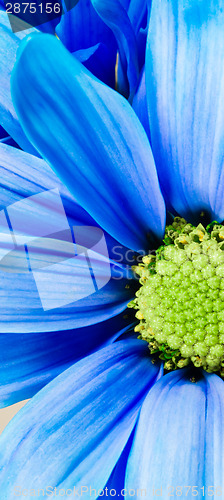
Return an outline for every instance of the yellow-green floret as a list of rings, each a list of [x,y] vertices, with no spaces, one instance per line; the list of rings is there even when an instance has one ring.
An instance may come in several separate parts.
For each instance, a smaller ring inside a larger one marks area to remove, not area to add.
[[[137,266],[133,267],[138,276],[141,287],[136,293],[136,297],[128,306],[137,309],[136,318],[141,321],[135,328],[141,338],[147,341],[151,352],[158,352],[165,363],[165,368],[169,370],[183,367],[191,362],[197,367],[202,367],[209,372],[219,372],[222,377],[224,376],[224,226],[217,223],[212,223],[205,229],[201,223],[196,228],[183,219],[175,218],[173,224],[166,227],[164,245],[159,248],[154,255],[143,256],[142,262]]]

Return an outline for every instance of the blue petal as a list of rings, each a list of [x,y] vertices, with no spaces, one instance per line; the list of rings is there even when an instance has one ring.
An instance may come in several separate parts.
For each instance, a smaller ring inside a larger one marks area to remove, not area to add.
[[[1,76],[0,91],[0,123],[12,138],[25,150],[33,154],[37,154],[36,150],[32,146],[23,131],[19,122],[12,102],[10,88],[10,77],[16,58],[16,53],[18,49],[19,43],[22,36],[21,34],[17,36],[12,33],[11,27],[9,21],[8,16],[5,11],[0,11],[0,37],[1,41],[0,50],[0,72]]]
[[[149,393],[142,406],[136,432],[127,467],[126,476],[126,489],[146,489],[148,497],[159,496],[166,498],[176,494],[178,496],[178,488],[182,488],[182,496],[187,495],[187,487],[190,499],[196,496],[202,497],[202,486],[205,488],[203,498],[209,499],[208,486],[223,486],[223,443],[224,403],[223,405],[224,384],[217,376],[204,374],[196,383],[192,383],[190,371],[181,370],[167,375],[158,381]],[[181,489],[179,493],[181,497]]]
[[[122,5],[125,10],[128,11],[128,10],[130,3],[131,0],[119,0],[121,5]]]
[[[116,58],[116,43],[112,32],[101,19],[96,12],[91,3],[91,0],[79,0],[78,4],[63,15],[60,22],[56,28],[56,32],[59,38],[70,52],[72,52],[83,49],[87,49],[92,46],[101,43],[105,44],[114,56]],[[69,1],[66,0],[67,7],[69,7]],[[73,0],[72,3],[74,5]]]
[[[89,71],[103,82],[113,88],[115,87],[115,58],[110,52],[105,44],[99,43],[92,47],[85,49],[78,50],[74,54],[77,59],[84,64]]]
[[[94,7],[103,20],[112,30],[116,39],[119,50],[119,61],[121,65],[124,78],[124,85],[126,77],[128,88],[121,88],[118,77],[118,90],[132,100],[135,91],[138,83],[139,71],[137,46],[135,34],[130,20],[126,11],[119,0],[91,0]]]
[[[169,205],[184,217],[194,221],[202,211],[209,212],[211,219],[224,220],[224,171],[223,167],[224,147],[224,90],[223,81],[224,49],[223,26],[224,21],[223,2],[218,0],[203,2],[199,0],[161,0],[153,3],[151,13],[146,62],[146,79],[150,117],[150,127],[152,138],[152,146],[162,188]]]
[[[0,333],[0,364],[1,368],[0,377],[0,408],[4,407],[25,399],[30,398],[40,390],[45,385],[76,361],[90,353],[100,346],[113,341],[114,337],[129,329],[128,319],[122,314],[97,325],[66,331],[35,333]]]
[[[139,409],[147,391],[154,382],[158,373],[158,367],[151,363],[145,343],[138,341],[124,341],[112,345],[79,362],[55,379],[37,394],[13,419],[2,434],[0,440],[2,474],[1,475],[1,494],[3,499],[11,500],[13,496],[14,486],[19,485],[24,488],[45,488],[50,485],[62,489],[88,487],[86,494],[81,495],[85,498],[90,498],[90,486],[98,490],[104,487],[126,444],[135,424]]]
[[[162,238],[165,221],[165,209],[158,182],[151,150],[144,130],[131,107],[123,97],[98,81],[73,57],[69,54],[59,41],[48,35],[30,37],[20,50],[20,56],[14,70],[12,81],[12,89],[14,102],[24,128],[32,141],[57,171],[77,200],[95,219],[107,231],[126,246],[135,250],[147,247],[147,234],[150,230],[159,237]],[[35,52],[35,65],[33,55]]]
[[[136,36],[139,33],[140,29],[145,27],[145,21],[147,17],[148,11],[148,0],[131,0],[128,9],[128,15],[135,32]]]

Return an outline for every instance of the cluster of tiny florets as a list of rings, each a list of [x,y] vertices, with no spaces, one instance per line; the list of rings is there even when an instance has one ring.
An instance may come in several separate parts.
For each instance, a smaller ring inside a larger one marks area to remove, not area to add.
[[[205,229],[200,223],[196,228],[183,219],[175,218],[173,224],[166,228],[164,243],[157,251],[155,255],[148,255],[142,258],[142,262],[133,269],[138,274],[141,287],[137,292],[136,297],[128,306],[137,309],[136,317],[140,321],[135,330],[139,333],[141,338],[148,342],[152,353],[158,352],[165,363],[165,369],[171,369],[180,368],[192,362],[196,367],[202,367],[209,372],[219,372],[224,377],[224,226],[214,223]]]

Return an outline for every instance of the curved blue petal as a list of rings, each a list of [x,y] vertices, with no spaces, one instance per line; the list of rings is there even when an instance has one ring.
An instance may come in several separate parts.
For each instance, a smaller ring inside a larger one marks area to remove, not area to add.
[[[121,64],[122,72],[124,79],[123,83],[125,87],[121,87],[119,80],[119,71],[118,74],[118,79],[117,86],[119,91],[132,100],[135,91],[138,83],[139,73],[138,56],[136,39],[133,27],[126,11],[119,0],[91,0],[94,7],[97,12],[102,19],[109,27],[113,32],[116,39],[119,51],[119,63]]]
[[[24,488],[45,488],[50,485],[59,489],[75,488],[80,491],[81,486],[88,486],[83,492],[83,498],[90,498],[90,486],[98,490],[104,487],[126,444],[134,426],[142,400],[158,374],[158,367],[151,363],[145,343],[138,341],[119,342],[101,350],[71,367],[40,391],[16,416],[10,423],[0,437],[1,490],[2,500],[12,500],[15,486],[19,485]]]
[[[20,50],[20,55],[14,69],[12,80],[12,90],[14,102],[24,128],[32,141],[57,171],[77,200],[95,219],[107,231],[126,246],[135,250],[147,247],[147,235],[149,231],[161,238],[163,234],[165,221],[165,209],[159,186],[151,150],[144,130],[131,107],[123,97],[97,80],[73,57],[69,54],[59,41],[49,35],[29,37]],[[35,65],[33,55],[35,52]]]
[[[66,331],[30,333],[0,333],[0,408],[13,404],[17,402],[31,397],[35,394],[45,385],[79,359],[89,354],[97,348],[110,342],[129,328],[128,322],[128,318],[122,314],[93,326],[80,328],[73,330]]]
[[[146,78],[152,146],[162,188],[168,204],[183,216],[193,221],[203,212],[208,212],[212,220],[222,221],[224,217],[224,171],[223,167],[224,147],[224,88],[223,84],[224,50],[223,25],[224,21],[223,2],[219,0],[203,2],[199,0],[160,0],[152,4],[146,61]]]
[[[12,103],[10,87],[10,80],[11,74],[16,58],[16,53],[19,46],[20,38],[26,34],[21,35],[21,33],[17,36],[12,33],[11,27],[9,21],[8,16],[5,11],[0,11],[0,36],[1,40],[0,49],[0,73],[1,77],[0,84],[0,124],[16,142],[21,147],[25,150],[33,154],[38,154],[34,148],[30,143],[23,131]]]
[[[189,494],[190,498],[197,496],[209,499],[211,495],[211,488],[223,487],[223,460],[224,386],[223,381],[215,375],[201,374],[197,382],[192,382],[190,370],[181,370],[167,375],[158,381],[149,393],[142,406],[135,436],[127,465],[126,478],[126,489],[146,490],[148,497],[159,496],[166,499],[173,495],[181,495],[181,487],[183,496]]]

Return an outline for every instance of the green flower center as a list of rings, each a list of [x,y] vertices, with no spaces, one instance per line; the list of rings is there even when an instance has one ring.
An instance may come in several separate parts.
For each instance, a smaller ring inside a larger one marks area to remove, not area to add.
[[[219,372],[220,376],[224,377],[224,237],[224,226],[214,222],[205,229],[202,223],[195,227],[180,218],[175,218],[173,224],[166,227],[164,244],[156,251],[156,255],[150,255],[144,256],[141,263],[133,268],[139,276],[140,288],[136,293],[136,297],[128,306],[137,310],[136,317],[140,322],[135,328],[140,338],[148,342],[151,353],[159,353],[159,357],[165,361],[164,369],[171,370],[184,367],[192,362],[195,367],[202,367],[209,372]]]

